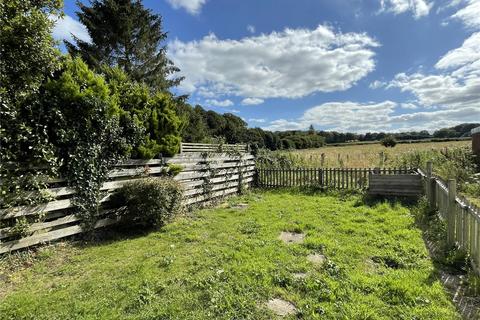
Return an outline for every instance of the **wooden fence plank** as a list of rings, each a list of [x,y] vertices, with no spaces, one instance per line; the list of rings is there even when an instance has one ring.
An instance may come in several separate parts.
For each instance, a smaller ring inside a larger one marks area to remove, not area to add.
[[[0,254],[1,254],[28,247],[42,243],[67,237],[73,235],[81,233],[84,231],[80,225],[77,225],[49,232],[42,234],[35,235],[28,237],[3,243],[0,244]],[[94,227],[95,228],[99,228],[107,226],[113,224],[117,222],[116,220],[107,218],[98,221]]]
[[[238,192],[240,183],[247,189],[254,180],[255,170],[253,156],[249,154],[245,154],[240,157],[229,155],[225,153],[213,154],[206,158],[202,156],[202,152],[197,151],[179,155],[172,158],[145,160],[130,160],[119,164],[108,174],[111,181],[107,181],[102,187],[103,191],[111,192],[122,187],[125,183],[135,180],[157,175],[165,171],[164,162],[182,165],[184,169],[175,179],[183,185],[185,190],[186,204],[202,202],[209,202],[213,198]],[[17,240],[13,240],[8,228],[0,228],[0,253],[11,251],[69,236],[83,232],[79,224],[81,219],[72,213],[73,204],[72,198],[75,194],[75,190],[68,187],[57,187],[48,189],[56,200],[35,207],[25,206],[0,210],[0,219],[11,219],[23,216],[33,216],[42,213],[46,213],[46,221],[34,223],[30,226],[29,231],[33,235]],[[208,166],[217,171],[210,181],[213,186],[213,192],[206,197],[202,187],[204,183],[203,179],[208,173]],[[97,227],[105,226],[117,221],[109,219],[99,219]],[[62,183],[66,181],[61,178],[52,179],[51,183]],[[270,172],[263,172],[263,178],[272,179]],[[100,201],[106,204],[110,198],[110,193]],[[283,182],[289,181],[284,175]],[[206,166],[206,161],[213,164]]]

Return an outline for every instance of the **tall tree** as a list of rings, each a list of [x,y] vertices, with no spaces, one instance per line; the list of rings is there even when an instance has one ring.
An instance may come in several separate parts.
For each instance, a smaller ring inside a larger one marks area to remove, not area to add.
[[[75,37],[75,44],[65,41],[66,46],[70,54],[78,55],[92,67],[100,71],[103,64],[119,67],[129,75],[133,80],[146,83],[153,91],[165,91],[181,82],[181,77],[169,77],[180,70],[166,57],[166,48],[163,44],[168,34],[162,30],[162,17],[145,8],[140,0],[92,0],[89,6],[83,4],[78,0],[77,4],[81,10],[77,12],[78,19],[86,26],[92,42],[87,42]]]

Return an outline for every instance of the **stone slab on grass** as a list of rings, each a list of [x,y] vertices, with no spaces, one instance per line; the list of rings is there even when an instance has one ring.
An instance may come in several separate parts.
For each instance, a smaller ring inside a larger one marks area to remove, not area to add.
[[[295,306],[291,303],[287,301],[280,299],[276,298],[270,300],[266,303],[266,307],[270,310],[275,314],[282,317],[290,315],[296,314],[297,310]]]
[[[321,254],[315,253],[316,254],[311,254],[307,256],[307,260],[317,266],[321,266],[326,262],[326,258],[325,256]]]
[[[301,233],[283,232],[280,233],[279,239],[288,244],[297,243],[303,243],[305,238],[305,234]]]

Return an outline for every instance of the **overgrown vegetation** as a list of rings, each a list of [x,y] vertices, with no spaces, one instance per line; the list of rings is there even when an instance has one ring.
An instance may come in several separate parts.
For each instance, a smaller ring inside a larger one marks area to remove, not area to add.
[[[0,209],[24,204],[35,205],[52,199],[45,191],[48,180],[61,175],[76,191],[74,202],[87,230],[95,224],[103,195],[100,190],[113,166],[121,160],[130,157],[151,158],[161,156],[171,156],[178,152],[181,140],[180,132],[184,123],[177,113],[176,107],[180,100],[166,90],[180,81],[167,79],[176,69],[165,56],[165,49],[160,44],[165,38],[165,33],[153,34],[162,28],[160,17],[143,8],[141,1],[123,1],[120,11],[128,7],[127,21],[116,21],[124,26],[110,32],[123,30],[121,41],[136,45],[133,51],[124,52],[137,62],[141,59],[148,62],[138,66],[144,73],[131,69],[127,64],[116,63],[107,57],[97,60],[93,70],[83,61],[60,53],[51,35],[54,20],[61,15],[62,1],[26,1],[8,0],[0,3],[2,56],[0,63],[0,98],[2,102],[0,112],[0,142],[2,150],[0,157]],[[10,230],[22,234],[30,224],[43,218],[41,214],[33,219],[19,218]],[[93,25],[89,23],[91,36],[95,33],[95,39],[102,38]],[[153,76],[147,84],[134,75],[146,77],[150,72]],[[141,17],[143,21],[135,21],[135,28],[125,28],[136,17]],[[118,9],[112,1],[105,3]],[[153,35],[156,41],[149,43]],[[118,19],[110,14],[109,18]],[[93,4],[100,6],[100,1]],[[88,51],[93,47],[83,48]]]
[[[0,319],[102,318],[107,319],[271,319],[275,316],[265,308],[265,303],[272,298],[280,298],[291,302],[298,308],[298,317],[312,319],[461,319],[444,291],[423,242],[420,230],[414,227],[414,218],[410,210],[398,203],[380,202],[368,206],[356,195],[308,195],[285,191],[259,192],[231,200],[230,205],[223,208],[198,211],[191,217],[180,217],[161,231],[138,237],[121,238],[98,245],[60,250],[41,249],[41,259],[33,261],[29,257],[27,269],[0,268],[1,277],[7,281],[0,289]],[[281,231],[303,232],[306,236],[303,244],[285,244],[278,239]],[[327,259],[323,265],[315,265],[305,259],[308,254],[320,253]],[[235,203],[248,203],[248,208],[236,209]]]
[[[421,168],[425,169],[427,161],[432,161],[434,173],[446,180],[449,179],[455,179],[457,182],[457,190],[473,199],[480,200],[480,183],[478,175],[480,171],[479,160],[472,152],[470,147],[446,147],[441,149],[421,150],[415,150],[402,154],[396,161],[396,165]]]
[[[182,212],[182,206],[183,190],[179,183],[170,178],[148,178],[144,179],[139,179],[125,184],[120,190],[116,196],[117,203],[123,207],[118,210],[118,215],[121,220],[128,225],[139,225],[145,227],[160,227],[177,215]]]
[[[437,211],[429,207],[426,198],[422,198],[412,209],[412,213],[415,218],[416,224],[422,229],[424,239],[429,245],[430,256],[435,264],[444,272],[452,275],[455,277],[461,276],[455,285],[458,287],[449,287],[449,289],[471,297],[478,297],[480,290],[480,278],[472,268],[469,254],[455,246],[448,245],[447,240],[447,227],[446,222],[441,219]],[[479,310],[470,316],[480,316]],[[462,310],[467,314],[469,310]]]

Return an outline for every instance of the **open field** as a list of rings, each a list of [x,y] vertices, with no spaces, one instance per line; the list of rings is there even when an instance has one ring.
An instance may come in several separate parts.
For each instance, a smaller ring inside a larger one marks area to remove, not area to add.
[[[328,146],[316,149],[298,150],[288,152],[298,165],[304,167],[321,167],[321,155],[325,153],[325,158],[324,167],[355,167],[359,168],[374,167],[380,166],[381,157],[379,153],[384,152],[384,166],[394,166],[396,161],[400,155],[417,150],[430,150],[434,149],[439,150],[451,147],[471,146],[471,141],[450,141],[448,142],[432,142],[405,144],[398,144],[393,148],[386,148],[379,143],[362,145]]]
[[[0,260],[0,278],[6,283],[0,287],[0,319],[272,319],[276,317],[265,306],[270,299],[278,298],[293,303],[302,319],[460,319],[437,277],[437,273],[425,247],[420,230],[416,228],[411,211],[400,204],[378,203],[370,206],[363,204],[360,196],[324,195],[308,195],[287,191],[259,192],[234,199],[219,208],[197,211],[192,216],[179,218],[159,232],[127,237],[121,237],[91,246],[56,246],[55,250],[43,248],[34,261],[26,261],[12,256]],[[304,243],[284,243],[278,238],[282,231],[301,233],[305,236]],[[312,262],[306,259],[310,256],[322,258]],[[22,260],[27,266],[16,270]],[[297,318],[291,314],[287,319]],[[247,207],[236,204],[247,203]]]

